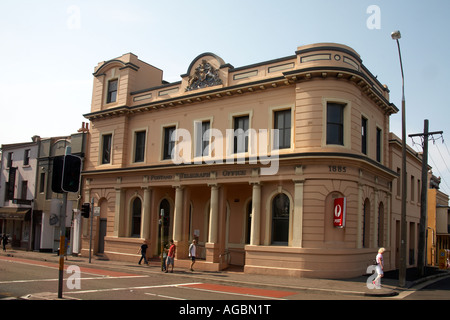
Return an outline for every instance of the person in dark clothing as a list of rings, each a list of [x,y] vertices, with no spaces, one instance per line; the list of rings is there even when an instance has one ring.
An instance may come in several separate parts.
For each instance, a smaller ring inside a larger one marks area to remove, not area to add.
[[[8,243],[8,236],[5,234],[3,234],[2,238],[1,238],[3,246],[3,251],[6,251],[6,246]]]
[[[148,263],[146,255],[146,251],[148,248],[147,241],[144,241],[139,250],[138,253],[140,252],[141,253],[141,257],[138,263],[140,265],[143,259],[146,265],[148,265]]]

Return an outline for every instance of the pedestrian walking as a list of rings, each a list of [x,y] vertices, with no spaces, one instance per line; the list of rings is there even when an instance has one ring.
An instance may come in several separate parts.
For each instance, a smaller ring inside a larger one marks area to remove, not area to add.
[[[147,242],[148,241],[144,241],[139,250],[138,253],[141,253],[141,257],[138,263],[140,265],[142,260],[144,260],[144,262],[147,266],[148,264],[148,262],[146,256],[146,252],[148,247]]]
[[[164,245],[163,247],[162,258],[163,263],[162,266],[162,271],[166,271],[167,269],[167,257],[168,249],[167,245]]]
[[[8,243],[8,236],[5,234],[3,234],[2,239],[3,251],[6,251],[6,246]]]
[[[383,253],[385,252],[385,248],[380,248],[376,257],[376,268],[377,276],[373,281],[372,283],[378,288],[382,287],[381,286],[381,278],[383,277],[384,273],[384,266]]]
[[[173,273],[174,263],[175,254],[176,250],[176,247],[173,240],[170,240],[170,245],[167,257],[167,264],[165,273],[168,273],[169,265],[173,266],[172,267],[170,272]]]
[[[191,260],[190,270],[193,271],[194,271],[193,268],[194,265],[196,260],[196,247],[197,241],[194,239],[189,247],[189,256]]]

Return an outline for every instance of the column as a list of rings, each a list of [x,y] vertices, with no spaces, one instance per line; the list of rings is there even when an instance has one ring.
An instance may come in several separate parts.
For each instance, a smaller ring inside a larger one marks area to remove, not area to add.
[[[294,187],[295,185],[294,194],[293,228],[292,245],[294,247],[302,247],[303,225],[303,200],[304,184],[304,180],[294,181]]]
[[[143,214],[141,220],[141,238],[148,240],[149,240],[150,236],[150,225],[151,215],[150,211],[151,193],[151,189],[148,187],[144,187],[143,212]]]
[[[123,236],[124,225],[123,220],[123,213],[121,217],[121,215],[124,211],[123,210],[125,191],[121,188],[116,188],[115,191],[116,191],[115,204],[115,210],[114,229],[114,233],[113,233],[115,237]]]
[[[181,241],[182,239],[182,227],[183,205],[183,187],[179,186],[176,186],[175,199],[174,217],[173,234],[174,241]]]
[[[211,189],[210,210],[210,215],[209,232],[208,243],[217,243],[218,237],[218,230],[219,208],[219,187],[216,183],[215,185],[211,185]]]
[[[250,245],[260,245],[260,229],[261,209],[260,211],[261,205],[261,186],[259,182],[253,183],[252,198],[252,209],[251,213],[252,215],[251,224]]]

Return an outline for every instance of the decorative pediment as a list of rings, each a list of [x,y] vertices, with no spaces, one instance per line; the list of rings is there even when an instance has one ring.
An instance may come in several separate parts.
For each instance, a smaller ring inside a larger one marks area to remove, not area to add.
[[[203,59],[196,69],[193,75],[189,76],[186,91],[191,91],[212,86],[221,85],[222,81],[219,76],[219,70],[214,68],[213,66],[204,59]]]

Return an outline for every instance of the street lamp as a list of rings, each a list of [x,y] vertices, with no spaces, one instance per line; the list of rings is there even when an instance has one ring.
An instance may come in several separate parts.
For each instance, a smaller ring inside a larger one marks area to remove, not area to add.
[[[401,210],[401,241],[400,250],[399,283],[399,287],[406,287],[406,242],[407,234],[406,211],[406,187],[407,180],[406,173],[406,129],[405,104],[404,81],[404,77],[401,53],[400,48],[399,40],[401,37],[400,31],[397,30],[391,33],[392,39],[396,41],[398,49],[401,70],[402,80],[402,183],[401,187],[402,191]]]

